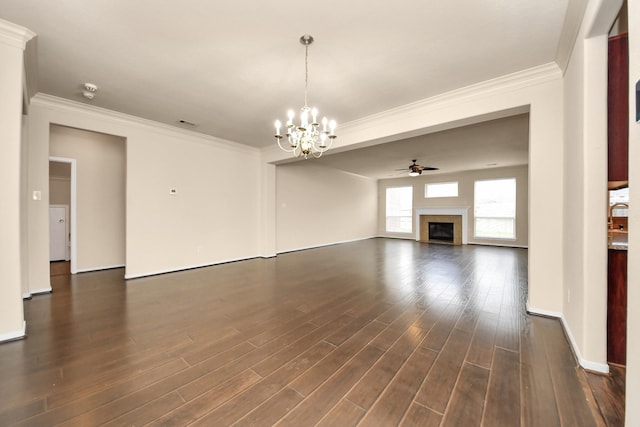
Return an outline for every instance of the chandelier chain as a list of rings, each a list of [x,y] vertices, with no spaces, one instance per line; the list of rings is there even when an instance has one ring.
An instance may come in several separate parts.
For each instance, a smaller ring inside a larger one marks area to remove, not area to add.
[[[307,107],[308,105],[307,97],[308,79],[308,45],[305,45],[305,81],[304,102],[304,106]]]

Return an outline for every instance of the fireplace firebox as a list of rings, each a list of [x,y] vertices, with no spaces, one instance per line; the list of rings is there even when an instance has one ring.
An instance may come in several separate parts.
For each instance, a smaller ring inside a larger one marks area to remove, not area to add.
[[[428,222],[429,232],[429,241],[437,241],[441,242],[454,243],[454,226],[453,222]]]

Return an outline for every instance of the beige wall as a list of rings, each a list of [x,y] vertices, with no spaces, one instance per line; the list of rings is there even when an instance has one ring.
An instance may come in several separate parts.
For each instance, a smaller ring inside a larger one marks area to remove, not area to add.
[[[439,207],[468,207],[468,242],[471,243],[527,247],[528,243],[528,166],[523,166],[504,168],[495,168],[447,174],[437,174],[429,173],[416,177],[407,177],[394,179],[380,180],[378,184],[378,236],[415,239],[415,230],[409,235],[402,233],[387,233],[385,224],[386,218],[386,188],[413,185],[413,203],[414,215],[416,208]],[[478,180],[497,179],[502,178],[516,178],[516,240],[484,239],[474,237],[474,220],[473,216],[474,198],[474,182]],[[425,198],[425,187],[427,183],[449,182],[458,181],[458,198]]]
[[[545,65],[456,90],[433,98],[427,99],[342,125],[340,129],[339,146],[335,147],[336,151],[353,149],[466,125],[482,121],[529,112],[529,234],[528,238],[529,258],[529,283],[528,306],[535,312],[558,316],[562,314],[563,276],[563,258],[562,243],[547,236],[563,236],[562,216],[563,192],[561,187],[563,180],[563,91],[562,70],[554,63]],[[264,158],[271,163],[283,160],[287,156],[275,148],[264,150]]]
[[[54,175],[51,170],[52,166],[62,164],[57,162],[50,162],[49,187],[50,196],[49,199],[50,204],[71,205],[71,182],[70,172],[60,175]]]
[[[50,177],[49,187],[50,197],[50,205],[58,204],[59,205],[65,205],[70,206],[71,195],[70,190],[70,179],[66,179],[57,177]]]
[[[257,151],[214,143],[201,138],[167,134],[147,134],[128,138],[127,165],[127,277],[170,271],[259,256],[260,192],[260,166]],[[169,189],[176,189],[177,195],[171,195]]]
[[[75,159],[77,176],[76,189],[77,199],[76,216],[77,271],[88,271],[125,265],[125,140],[120,137],[61,126],[52,125],[50,133],[50,156]],[[56,204],[59,194],[49,194],[49,204]],[[58,189],[54,183],[53,188]]]
[[[593,1],[589,4],[564,77],[564,141],[565,159],[563,167],[563,239],[564,267],[563,318],[576,353],[583,366],[597,370],[606,370],[607,229],[607,35],[621,2],[608,2]]]
[[[277,223],[276,230],[277,252],[281,252],[373,237],[376,235],[377,207],[376,181],[314,164],[313,159],[277,166],[276,171],[276,213]]]
[[[629,189],[630,193],[629,228],[629,250],[628,259],[633,261],[629,262],[628,269],[628,304],[627,335],[628,339],[627,348],[626,395],[626,426],[630,427],[640,425],[640,368],[640,335],[637,330],[640,325],[640,263],[634,261],[640,259],[640,124],[635,121],[635,105],[636,99],[635,86],[640,80],[640,18],[640,2],[636,0],[629,0],[628,5],[628,16],[636,18],[629,20],[630,98],[629,139]]]
[[[338,150],[373,144],[468,123],[478,117],[489,118],[514,109],[530,111],[529,186],[529,307],[538,312],[566,316],[569,330],[576,329],[578,350],[598,364],[602,346],[591,343],[601,341],[601,312],[590,310],[602,295],[601,288],[590,287],[601,278],[602,265],[590,263],[598,251],[598,235],[588,233],[592,224],[598,222],[599,213],[591,208],[600,196],[589,177],[592,166],[599,165],[597,145],[589,142],[583,149],[572,145],[585,143],[584,120],[568,112],[588,112],[587,119],[599,105],[582,102],[585,89],[582,78],[586,73],[587,81],[601,73],[603,62],[600,51],[590,43],[579,42],[574,49],[573,63],[564,78],[561,70],[552,64],[476,85],[344,125],[341,129]],[[213,140],[152,126],[95,109],[38,101],[29,118],[29,191],[45,188],[50,122],[127,137],[127,172],[143,171],[148,163],[148,153],[160,148],[170,147],[169,156],[185,156],[185,161],[203,154],[216,168],[211,172],[197,171],[194,175],[226,184],[238,197],[232,200],[243,207],[255,208],[256,213],[234,215],[229,203],[221,203],[219,218],[231,218],[229,223],[206,230],[207,261],[259,254],[262,246],[275,249],[276,232],[260,230],[261,225],[275,229],[275,213],[269,213],[267,221],[263,222],[265,206],[275,211],[275,173],[267,171],[260,162],[277,162],[286,156],[276,150],[265,149],[262,161],[255,151],[209,142]],[[132,230],[127,239],[127,272],[136,275],[200,262],[194,255],[194,236],[181,237],[182,223],[179,209],[167,212],[168,200],[151,194],[166,194],[168,181],[175,181],[160,167],[172,164],[160,155],[150,160],[163,162],[154,168],[151,176],[129,180],[127,186],[128,203],[127,226]],[[31,288],[48,280],[47,245],[39,238],[47,227],[47,214],[42,208],[41,204],[29,200],[29,279]],[[639,131],[631,129],[631,199],[639,199],[640,183],[632,166],[640,157],[635,151]],[[638,293],[632,287],[640,275],[637,265],[630,264],[630,321],[637,320]],[[637,22],[631,19],[632,81],[638,79],[638,59]],[[147,239],[162,233],[170,247],[153,248],[152,254],[145,254]],[[638,398],[638,368],[630,361],[628,375],[635,380],[628,389],[628,398]],[[256,175],[247,173],[237,182],[237,165],[244,158],[247,171],[255,167]],[[630,338],[629,360],[636,360],[640,350],[637,339]],[[212,185],[185,177],[185,183],[205,192]],[[631,202],[630,229],[639,228],[637,210]],[[234,238],[224,242],[216,241],[217,236],[227,237],[222,229],[225,225],[235,231]],[[639,234],[630,233],[630,256],[640,245]],[[198,205],[191,195],[184,207],[185,212]],[[636,1],[630,3],[630,16],[639,16]],[[588,6],[598,8],[605,0],[590,0]],[[192,227],[207,226],[206,220],[196,219]],[[595,123],[594,139],[601,135],[600,123]],[[210,198],[228,194],[216,188]],[[210,150],[194,149],[197,144],[211,145]],[[579,293],[577,306],[569,287]],[[574,226],[575,216],[568,214],[572,210],[577,211],[578,225]],[[628,417],[638,410],[628,404]],[[588,179],[584,186],[570,181]],[[2,75],[3,85],[12,82]],[[578,58],[586,52],[587,62]],[[565,304],[570,292],[571,305]],[[174,225],[180,230],[168,232]],[[592,325],[595,332],[590,339]]]
[[[0,22],[0,85],[0,127],[2,135],[2,164],[0,168],[0,180],[5,186],[2,197],[2,206],[0,210],[0,271],[2,275],[0,279],[0,341],[21,337],[25,332],[22,298],[23,291],[22,280],[22,250],[23,240],[21,223],[23,216],[21,210],[24,206],[21,189],[24,176],[22,172],[23,165],[22,156],[22,98],[23,54],[26,33],[24,29]]]
[[[261,168],[258,150],[141,119],[39,94],[33,99],[29,117],[29,191],[42,190],[44,205],[31,204],[29,212],[29,276],[31,288],[49,284],[48,251],[48,161],[50,155],[65,157],[63,152],[49,151],[49,143],[56,138],[53,124],[126,138],[126,182],[125,277],[136,277],[259,256],[261,217]],[[176,189],[177,195],[170,195],[169,189]],[[77,166],[79,176],[81,165],[78,159]]]

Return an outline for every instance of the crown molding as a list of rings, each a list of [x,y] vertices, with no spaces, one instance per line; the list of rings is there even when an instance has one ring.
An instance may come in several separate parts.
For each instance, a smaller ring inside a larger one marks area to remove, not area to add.
[[[397,122],[399,117],[404,117],[418,115],[424,115],[431,111],[461,104],[470,101],[499,95],[512,91],[519,90],[562,79],[562,71],[555,62],[545,64],[509,74],[447,92],[348,122],[340,125],[340,132],[341,136],[354,135],[392,123]],[[297,160],[275,146],[268,146],[261,149],[263,161],[276,164]],[[479,120],[488,120],[528,112],[528,106],[524,105],[488,114],[465,121],[464,124],[475,123]],[[373,142],[368,139],[369,145],[388,142],[394,138],[399,139],[399,135],[382,135]],[[359,143],[357,147],[349,145],[345,147],[333,147],[330,154],[346,151],[364,146]],[[402,134],[402,138],[419,135],[409,132]],[[437,126],[439,130],[446,130],[446,126]]]
[[[260,156],[260,150],[257,148],[238,143],[170,125],[107,109],[81,103],[64,98],[57,97],[39,92],[31,99],[31,107],[35,106],[56,111],[80,115],[100,120],[105,120],[127,126],[133,126],[174,137],[183,138],[187,138],[193,141],[209,145],[213,145],[234,151],[256,156]],[[128,135],[118,135],[124,137]],[[65,123],[57,123],[63,125]]]
[[[30,30],[26,28],[10,22],[0,19],[0,43],[1,43],[24,50],[27,42],[36,36],[36,34]]]
[[[36,37],[27,42],[25,47],[24,54],[25,88],[27,100],[28,102],[38,91],[38,85],[39,81],[38,74],[38,38]]]
[[[340,125],[343,132],[351,128],[359,128],[368,124],[378,122],[402,114],[409,114],[429,108],[436,107],[440,108],[463,102],[478,97],[526,88],[562,78],[562,71],[555,62],[545,64],[457,89],[378,113]]]

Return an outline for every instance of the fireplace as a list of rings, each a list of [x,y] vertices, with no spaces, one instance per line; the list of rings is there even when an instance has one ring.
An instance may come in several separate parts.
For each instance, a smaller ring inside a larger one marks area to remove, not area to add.
[[[454,222],[428,222],[428,240],[433,242],[440,241],[438,242],[453,243],[454,241]]]
[[[468,207],[449,207],[415,208],[415,219],[416,241],[435,243],[459,245],[468,243],[467,235]]]

